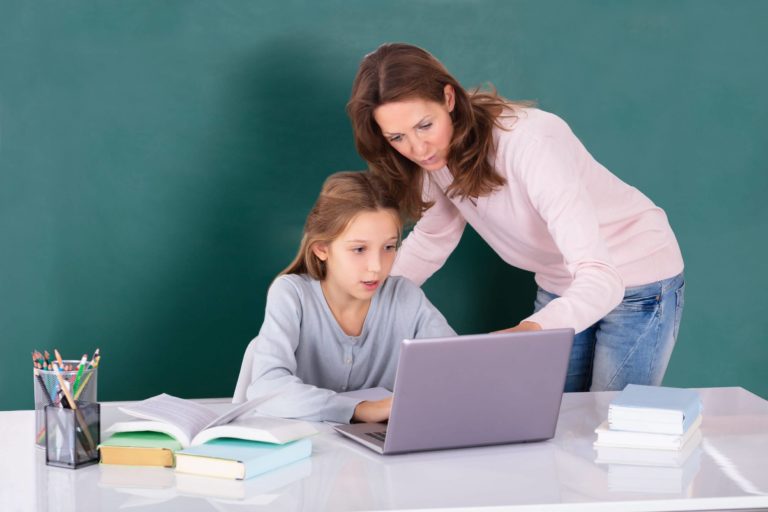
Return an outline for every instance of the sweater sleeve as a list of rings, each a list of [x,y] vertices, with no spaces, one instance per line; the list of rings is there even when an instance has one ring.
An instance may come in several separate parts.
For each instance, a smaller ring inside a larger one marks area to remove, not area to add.
[[[342,396],[331,390],[321,388],[303,383],[296,375],[297,365],[295,354],[299,342],[302,319],[302,304],[299,292],[287,279],[278,278],[269,289],[264,320],[260,333],[252,342],[246,353],[252,354],[251,369],[251,380],[246,392],[247,400],[258,398],[278,392],[276,396],[266,402],[259,408],[260,412],[276,416],[321,421],[349,422],[356,406],[362,400]]]
[[[460,240],[466,224],[465,220],[459,211],[436,185],[432,184],[429,179],[425,177],[424,184],[424,198],[428,201],[434,201],[433,205],[426,211],[403,242],[396,259],[391,274],[403,276],[420,286],[435,272],[441,268]]]
[[[566,267],[573,278],[571,284],[559,297],[525,320],[538,323],[543,328],[573,327],[579,333],[602,318],[620,303],[624,294],[623,281],[614,264],[604,241],[601,237],[595,208],[577,171],[576,160],[584,156],[587,152],[566,125],[554,133],[531,140],[518,156],[516,162],[508,162],[511,168],[516,169],[514,177],[525,187],[532,204],[546,224],[548,232],[562,255]]]

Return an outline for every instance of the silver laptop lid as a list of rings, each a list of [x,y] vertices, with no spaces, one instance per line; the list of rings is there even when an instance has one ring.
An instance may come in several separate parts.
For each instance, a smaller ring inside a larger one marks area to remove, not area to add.
[[[574,333],[573,328],[538,331],[407,340],[402,343],[394,389],[394,397],[383,453],[393,453],[549,439],[554,436]]]

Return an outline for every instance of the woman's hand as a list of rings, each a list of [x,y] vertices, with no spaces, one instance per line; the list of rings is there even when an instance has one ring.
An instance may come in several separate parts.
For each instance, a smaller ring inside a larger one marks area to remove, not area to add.
[[[385,399],[373,401],[364,401],[358,404],[355,409],[352,420],[356,422],[374,423],[387,421],[389,417],[392,403],[392,397],[390,397]]]
[[[542,330],[541,326],[535,322],[524,321],[514,327],[502,330],[496,331],[493,333],[503,333],[525,331],[538,331]]]

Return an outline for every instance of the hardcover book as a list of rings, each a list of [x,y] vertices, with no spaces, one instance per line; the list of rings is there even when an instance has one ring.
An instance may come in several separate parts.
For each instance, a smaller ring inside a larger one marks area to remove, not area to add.
[[[636,448],[666,450],[677,450],[683,447],[688,440],[696,433],[701,422],[701,416],[699,416],[685,433],[681,434],[665,434],[642,432],[614,430],[608,427],[608,422],[604,421],[595,431],[597,434],[597,439],[594,444],[595,447],[615,447]]]
[[[312,444],[310,439],[305,438],[290,443],[279,445],[239,439],[214,439],[204,444],[191,447],[177,452],[176,457],[176,472],[185,473],[241,480],[248,479],[311,456]]]
[[[114,434],[99,445],[100,461],[103,464],[174,467],[174,451],[181,449],[181,444],[174,438],[164,433],[147,431],[139,432],[120,432]]]
[[[687,431],[693,423],[701,414],[702,407],[698,391],[687,389],[629,384],[610,402],[608,414],[608,424],[611,429],[666,434],[681,434]]]
[[[674,467],[681,467],[693,452],[700,451],[699,447],[702,437],[701,431],[697,428],[691,438],[686,441],[679,450],[635,448],[595,445],[596,455],[595,462],[599,464],[623,464],[639,466]]]

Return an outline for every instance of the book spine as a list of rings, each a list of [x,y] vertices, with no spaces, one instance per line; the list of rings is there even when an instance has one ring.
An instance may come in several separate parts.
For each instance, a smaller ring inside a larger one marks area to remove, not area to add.
[[[701,414],[702,410],[702,406],[700,401],[697,396],[696,401],[687,407],[684,412],[683,421],[683,431],[686,432]]]

